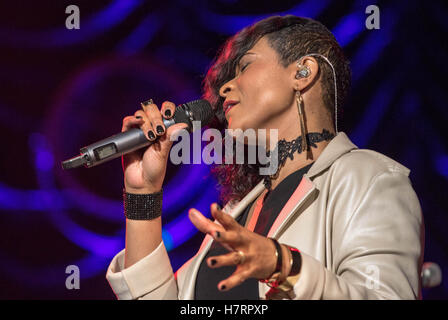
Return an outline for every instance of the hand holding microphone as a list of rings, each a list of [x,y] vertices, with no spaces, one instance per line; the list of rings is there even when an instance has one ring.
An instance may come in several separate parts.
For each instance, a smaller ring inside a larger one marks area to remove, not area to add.
[[[122,161],[124,176],[124,184],[126,192],[135,193],[153,193],[159,191],[162,186],[166,172],[167,162],[170,150],[173,143],[171,136],[180,130],[188,128],[188,124],[182,122],[171,125],[167,128],[164,123],[162,118],[169,120],[174,116],[176,106],[171,102],[166,101],[162,105],[161,111],[150,99],[142,103],[142,110],[135,111],[134,116],[128,116],[123,119],[122,133],[138,126],[152,143],[144,152],[137,150],[123,155]]]

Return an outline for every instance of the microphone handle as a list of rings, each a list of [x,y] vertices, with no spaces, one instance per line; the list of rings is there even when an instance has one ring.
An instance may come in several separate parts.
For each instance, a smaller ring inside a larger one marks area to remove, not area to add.
[[[65,161],[62,164],[63,169],[70,169],[82,166],[90,168],[122,156],[123,155],[134,151],[144,147],[150,146],[154,141],[148,140],[143,131],[138,128],[132,128],[130,130],[116,134],[87,146],[80,149],[80,155]],[[167,128],[175,124],[174,118],[170,119],[162,119],[166,129]]]

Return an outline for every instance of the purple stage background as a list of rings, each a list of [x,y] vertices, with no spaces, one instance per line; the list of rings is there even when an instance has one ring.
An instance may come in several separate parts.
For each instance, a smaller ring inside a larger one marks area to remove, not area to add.
[[[78,154],[79,148],[121,131],[122,118],[139,110],[139,102],[151,98],[159,105],[167,99],[178,104],[200,97],[202,80],[217,50],[224,40],[245,26],[273,14],[293,14],[317,19],[331,29],[351,60],[353,72],[352,94],[339,125],[358,147],[376,150],[396,160],[412,170],[410,177],[422,205],[426,231],[425,260],[439,263],[444,275],[448,277],[448,191],[448,145],[445,127],[448,121],[447,58],[448,9],[436,1],[339,1],[317,0],[263,2],[230,0],[210,1],[143,1],[135,0],[85,1],[5,1],[0,3],[0,124],[2,140],[0,183],[0,299],[115,299],[105,277],[106,268],[113,256],[124,247],[125,224],[121,199],[123,180],[120,160],[116,160],[95,168],[63,171],[60,162]],[[209,215],[209,205],[219,199],[216,183],[210,175],[210,167],[204,164],[175,166],[170,163],[164,190],[164,238],[175,270],[195,253],[202,239],[187,218],[187,209],[194,207]],[[380,10],[380,30],[368,30],[365,26],[366,6],[376,4]],[[80,30],[66,30],[66,7],[73,4],[80,8]],[[68,290],[65,284],[68,265],[77,265],[80,271],[80,289]],[[448,283],[446,279],[439,287],[424,290],[424,299],[448,299]]]

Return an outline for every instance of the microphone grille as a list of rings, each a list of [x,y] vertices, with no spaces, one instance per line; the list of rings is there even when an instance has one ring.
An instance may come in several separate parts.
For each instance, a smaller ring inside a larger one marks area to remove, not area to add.
[[[212,107],[208,101],[203,99],[199,99],[186,103],[189,107],[193,115],[194,120],[199,121],[201,121],[201,125],[206,125],[211,121],[214,116],[214,113]]]

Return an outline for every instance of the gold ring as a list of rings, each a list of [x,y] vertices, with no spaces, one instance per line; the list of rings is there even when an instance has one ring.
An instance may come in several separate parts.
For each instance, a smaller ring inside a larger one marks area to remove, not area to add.
[[[237,265],[242,264],[245,262],[246,258],[245,254],[241,251],[236,251],[237,255],[238,253],[239,259],[237,263],[236,263]]]

